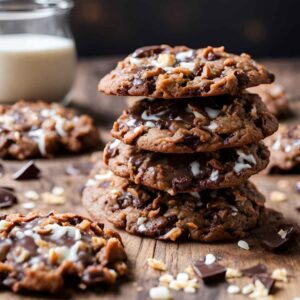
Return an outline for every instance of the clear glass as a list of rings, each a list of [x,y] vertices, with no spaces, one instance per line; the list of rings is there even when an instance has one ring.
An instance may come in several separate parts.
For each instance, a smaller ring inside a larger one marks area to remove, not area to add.
[[[42,99],[48,101],[63,101],[67,99],[74,81],[76,68],[76,53],[75,44],[69,26],[69,13],[73,5],[73,1],[45,0],[0,0],[0,102],[13,102],[20,99],[33,100]]]

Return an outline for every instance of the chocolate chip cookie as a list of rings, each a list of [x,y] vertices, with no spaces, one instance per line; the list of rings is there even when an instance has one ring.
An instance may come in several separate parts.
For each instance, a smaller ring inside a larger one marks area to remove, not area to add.
[[[172,194],[199,191],[206,189],[216,189],[235,186],[240,184],[252,175],[257,173],[267,166],[269,159],[269,152],[263,144],[252,144],[239,148],[232,148],[224,149],[214,152],[186,154],[167,154],[151,152],[140,150],[133,146],[126,145],[115,139],[113,142],[108,143],[104,151],[104,161],[115,174],[128,179],[137,184],[141,184],[152,188],[161,190]]]
[[[286,92],[282,86],[278,84],[274,83],[272,84],[268,84],[262,85],[255,87],[249,89],[250,92],[259,94],[262,100],[265,104],[269,111],[277,117],[282,117],[287,116],[291,114],[291,110],[288,99],[288,96]]]
[[[125,179],[115,176],[112,172],[98,169],[83,192],[83,203],[85,207],[95,220],[101,220],[103,215],[118,228],[124,229],[130,233],[165,240],[177,241],[187,239],[202,242],[210,242],[235,239],[242,237],[251,229],[257,226],[260,214],[264,209],[264,198],[249,181],[235,188],[231,189],[207,190],[199,193],[195,192],[173,196],[161,191],[150,189],[140,185],[136,185]]]
[[[127,273],[126,256],[119,234],[111,230],[104,230],[102,225],[80,216],[72,214],[58,214],[52,213],[45,215],[31,213],[26,216],[15,214],[0,217],[0,255],[1,259],[0,270],[0,280],[2,287],[9,288],[15,292],[25,291],[46,292],[56,293],[66,286],[78,287],[99,286],[114,284],[119,277]]]
[[[106,94],[128,96],[145,96],[149,97],[170,99],[177,98],[213,96],[227,94],[236,94],[242,89],[265,83],[271,83],[274,79],[274,75],[269,72],[265,67],[255,62],[249,55],[245,54],[237,55],[225,52],[224,47],[215,48],[209,47],[198,49],[193,49],[183,46],[171,47],[167,45],[160,45],[140,48],[120,62],[118,64],[116,68],[107,75],[100,81],[98,89]],[[199,102],[203,99],[198,98]]]
[[[271,152],[270,163],[267,168],[265,172],[274,173],[282,172],[284,173],[289,172],[296,173],[300,173],[300,125],[281,125],[276,133],[272,136],[266,139],[266,144],[269,148]]]
[[[21,160],[31,158],[52,156],[55,154],[72,153],[76,153],[91,149],[94,149],[100,145],[100,140],[98,132],[92,120],[89,116],[85,115],[76,116],[72,110],[63,107],[58,104],[50,104],[42,101],[36,102],[30,102],[20,101],[13,105],[0,105],[0,158],[13,158]]]
[[[114,124],[112,131],[112,136],[127,144],[134,145],[141,149],[157,152],[176,153],[209,152],[218,150],[222,148],[227,148],[236,147],[255,142],[264,138],[274,133],[278,127],[278,123],[275,117],[270,113],[257,95],[246,93],[237,96],[224,95],[213,97],[208,97],[200,101],[196,98],[192,98],[188,100],[165,101],[162,99],[145,99],[137,102],[127,109]]]

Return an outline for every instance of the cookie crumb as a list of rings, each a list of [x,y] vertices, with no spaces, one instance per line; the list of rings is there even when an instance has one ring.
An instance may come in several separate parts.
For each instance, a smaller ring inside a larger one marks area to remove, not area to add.
[[[240,293],[240,288],[238,286],[234,285],[229,285],[227,289],[227,293],[232,294],[236,294]]]
[[[147,264],[153,269],[161,271],[165,271],[166,269],[166,265],[161,261],[154,258],[148,258],[147,260]]]
[[[276,191],[277,190],[273,191],[270,194],[270,200],[274,202],[282,202],[287,200],[287,198],[286,194],[282,193],[284,192]]]
[[[242,288],[242,293],[243,295],[247,295],[253,292],[255,288],[254,284],[252,283],[250,283],[248,284]]]
[[[206,255],[205,260],[206,261],[204,261],[206,265],[210,265],[216,262],[216,258],[215,255],[214,255],[210,253]]]
[[[29,210],[33,209],[35,207],[35,203],[33,202],[25,202],[21,204],[22,208]]]
[[[240,240],[238,243],[238,246],[243,249],[246,250],[250,250],[249,244],[245,241],[244,240]]]
[[[157,286],[159,287],[154,287],[150,289],[149,294],[151,299],[163,300],[172,299],[172,297],[168,288],[164,286]]]
[[[37,200],[39,199],[39,195],[36,191],[32,190],[29,190],[25,192],[24,195],[27,199],[36,201]]]
[[[242,273],[237,269],[229,268],[227,268],[226,273],[226,275],[225,275],[227,279],[234,278],[238,278],[242,277]]]
[[[279,281],[288,282],[288,274],[286,269],[284,268],[278,268],[280,269],[275,269],[272,273],[271,277],[276,280]]]

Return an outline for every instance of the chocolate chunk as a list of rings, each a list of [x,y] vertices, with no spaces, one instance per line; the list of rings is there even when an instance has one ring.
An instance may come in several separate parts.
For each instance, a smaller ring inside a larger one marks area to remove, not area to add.
[[[297,207],[295,208],[297,212],[300,212],[300,207]]]
[[[264,286],[267,290],[269,295],[271,292],[272,294],[273,287],[274,289],[275,282],[276,281],[267,274],[260,274],[253,277],[253,279],[254,283],[257,280],[259,280]]]
[[[34,161],[30,161],[20,169],[13,175],[13,179],[18,180],[23,180],[38,179],[40,174],[40,170],[34,163]]]
[[[4,187],[0,187],[0,208],[7,208],[12,206],[17,203],[17,198],[9,188]]]
[[[258,264],[252,267],[241,270],[242,274],[245,276],[251,277],[255,276],[259,274],[262,274],[267,273],[267,267],[265,265],[261,264]]]
[[[193,268],[197,276],[198,276],[207,284],[215,283],[220,281],[224,281],[225,279],[226,269],[221,265],[217,263],[212,263],[214,264],[207,265],[202,261],[198,261],[193,264]]]
[[[292,241],[295,236],[297,231],[295,227],[292,225],[287,225],[289,226],[284,226],[286,227],[281,229],[287,232],[286,233],[284,237],[278,234],[278,230],[273,229],[273,230],[268,229],[263,233],[264,237],[262,241],[261,242],[262,246],[268,250],[274,252],[282,250]]]
[[[168,48],[168,46],[160,45],[155,45],[153,46],[149,46],[143,47],[136,49],[134,53],[131,56],[135,58],[140,58],[149,57],[155,54],[159,54]]]

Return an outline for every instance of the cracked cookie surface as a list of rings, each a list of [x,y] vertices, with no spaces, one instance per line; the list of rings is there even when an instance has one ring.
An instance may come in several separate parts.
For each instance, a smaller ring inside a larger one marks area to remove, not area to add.
[[[0,157],[5,158],[26,159],[30,158],[45,157],[61,154],[82,152],[86,150],[94,149],[100,145],[100,141],[99,134],[90,117],[86,115],[76,116],[73,111],[55,103],[50,104],[42,101],[34,102],[19,101],[13,105],[0,105]]]
[[[102,79],[99,84],[98,89],[104,93],[114,95],[141,96],[170,99],[177,98],[214,96],[224,94],[236,94],[242,89],[265,83],[271,83],[274,79],[274,75],[269,72],[265,67],[255,62],[249,55],[245,54],[237,55],[225,52],[224,47],[215,48],[209,47],[198,49],[193,49],[183,46],[171,47],[167,45],[159,45],[140,48],[136,50],[122,61],[118,63],[117,67]]]
[[[82,286],[101,286],[114,284],[119,277],[127,273],[126,256],[120,236],[112,230],[105,230],[102,224],[93,222],[87,218],[72,214],[59,214],[51,213],[47,215],[43,215],[36,213],[30,213],[25,216],[18,214],[5,215],[0,218],[0,284],[4,287],[9,288],[15,292],[27,291],[55,293],[69,285],[75,288]]]
[[[264,210],[264,196],[260,194],[252,183],[246,182],[233,189],[206,190],[199,193],[189,193],[172,196],[167,193],[136,185],[125,179],[115,176],[112,172],[96,166],[93,175],[83,193],[82,203],[95,220],[105,217],[118,228],[124,229],[129,233],[158,239],[175,241],[180,240],[192,240],[202,242],[212,242],[237,239],[244,236],[251,229],[257,226],[261,214]]]
[[[129,179],[136,184],[140,184],[167,192],[171,194],[222,188],[235,186],[240,184],[252,175],[257,173],[267,166],[269,159],[269,152],[265,146],[261,143],[247,145],[243,147],[223,149],[218,151],[205,153],[183,154],[158,153],[140,150],[133,146],[126,145],[115,139],[114,141],[107,144],[103,154],[104,160],[112,172],[118,176]]]
[[[224,95],[216,97],[208,97],[200,101],[196,99],[170,101],[145,99],[135,103],[124,112],[114,124],[112,131],[112,136],[127,144],[134,145],[141,149],[157,152],[176,153],[209,152],[218,150],[222,148],[227,148],[236,147],[255,142],[264,138],[274,133],[278,127],[278,123],[275,117],[270,113],[257,95],[246,93],[237,96]]]

